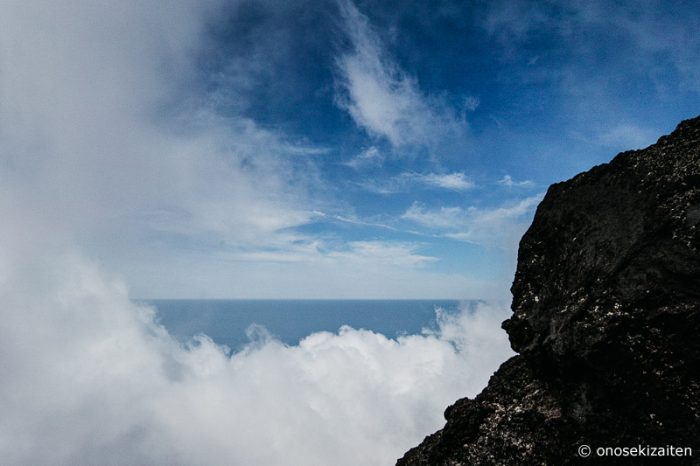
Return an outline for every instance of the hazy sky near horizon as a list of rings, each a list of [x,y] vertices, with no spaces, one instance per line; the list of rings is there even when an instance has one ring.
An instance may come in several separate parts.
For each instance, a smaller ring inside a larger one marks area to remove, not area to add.
[[[700,7],[693,1],[582,2],[444,1],[199,1],[94,3],[77,1],[4,2],[0,8],[0,188],[5,238],[22,236],[23,243],[58,249],[74,248],[125,279],[132,296],[214,298],[485,298],[506,296],[512,278],[518,242],[547,186],[607,160],[621,150],[645,147],[700,110]]]

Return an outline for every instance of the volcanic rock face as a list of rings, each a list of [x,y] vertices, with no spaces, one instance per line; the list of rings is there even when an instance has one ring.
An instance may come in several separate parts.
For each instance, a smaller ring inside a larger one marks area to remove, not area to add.
[[[692,456],[673,458],[675,464],[700,464],[700,117],[682,122],[675,131],[647,149],[621,153],[610,162],[550,187],[520,245],[517,269],[513,285],[513,316],[502,324],[517,355],[502,365],[476,399],[461,399],[445,410],[446,426],[406,454],[396,465],[459,465],[582,464],[599,462],[597,447],[663,447],[667,445],[693,448]],[[607,459],[612,464],[669,464],[654,456],[644,456]],[[578,453],[579,445],[590,445],[593,454],[584,460]]]

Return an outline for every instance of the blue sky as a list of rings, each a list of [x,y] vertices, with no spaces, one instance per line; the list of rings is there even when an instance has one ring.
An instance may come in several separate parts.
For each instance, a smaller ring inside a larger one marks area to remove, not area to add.
[[[145,5],[129,5],[107,12],[71,4],[62,9],[50,7],[6,26],[3,38],[3,153],[10,154],[1,174],[28,212],[42,212],[29,223],[46,228],[125,279],[135,297],[345,298],[507,298],[519,240],[547,186],[612,158],[618,151],[646,146],[700,109],[700,9],[695,2],[558,2],[268,1],[181,1],[164,10]]]

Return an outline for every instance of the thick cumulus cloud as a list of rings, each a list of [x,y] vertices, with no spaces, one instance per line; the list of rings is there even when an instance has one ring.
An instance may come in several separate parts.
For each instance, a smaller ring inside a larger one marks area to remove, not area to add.
[[[312,333],[294,347],[261,337],[235,355],[202,335],[183,348],[153,321],[153,310],[130,303],[125,287],[76,254],[49,255],[42,251],[24,251],[21,256],[2,260],[5,272],[0,288],[4,324],[0,329],[0,410],[0,461],[4,464],[160,464],[321,465],[390,464],[397,456],[442,424],[442,409],[458,397],[477,392],[499,362],[508,355],[504,334],[497,327],[505,312],[484,306],[458,315],[439,314],[439,329],[392,340],[371,331],[341,328],[338,333]]]

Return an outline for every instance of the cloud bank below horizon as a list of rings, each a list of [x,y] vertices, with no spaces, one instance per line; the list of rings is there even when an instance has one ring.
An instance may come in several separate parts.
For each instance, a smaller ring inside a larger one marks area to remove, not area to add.
[[[183,347],[155,322],[153,309],[130,302],[125,285],[104,275],[98,266],[74,254],[49,255],[39,249],[2,261],[4,274],[0,287],[4,324],[0,330],[0,366],[4,375],[0,390],[0,461],[4,464],[172,464],[319,465],[390,464],[408,448],[442,425],[442,409],[460,397],[477,393],[497,366],[510,354],[505,335],[498,327],[507,310],[481,305],[474,313],[466,310],[457,315],[439,314],[439,330],[392,339],[373,332],[343,327],[337,333],[321,332],[309,335],[294,347],[261,336],[240,352],[232,353],[202,334]]]

